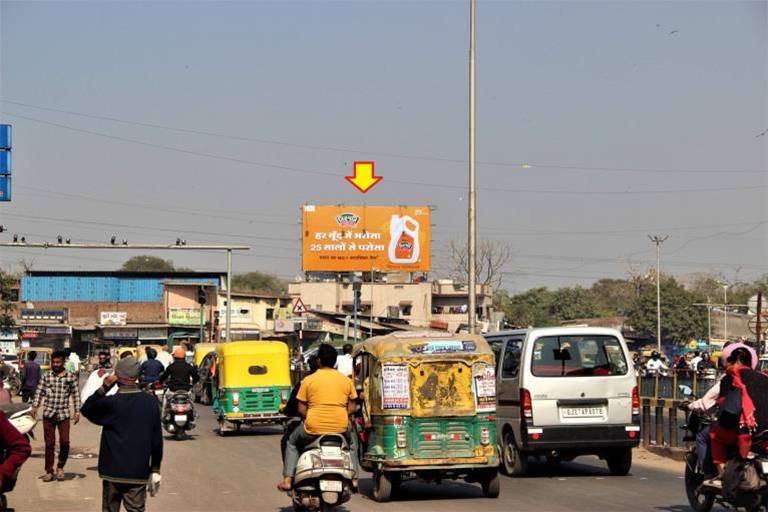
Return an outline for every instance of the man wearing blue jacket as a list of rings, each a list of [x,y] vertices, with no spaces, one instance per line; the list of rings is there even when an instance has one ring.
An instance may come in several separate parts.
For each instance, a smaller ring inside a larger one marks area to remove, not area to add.
[[[119,512],[122,504],[127,512],[141,512],[145,511],[147,486],[150,485],[150,493],[158,488],[160,480],[160,468],[163,452],[163,443],[160,416],[156,401],[138,388],[139,364],[134,357],[130,356],[119,361],[115,367],[115,372],[105,378],[103,386],[87,399],[81,410],[82,414],[93,423],[103,427],[100,448],[98,470],[103,482],[102,511]],[[110,397],[105,395],[117,382],[118,392]]]

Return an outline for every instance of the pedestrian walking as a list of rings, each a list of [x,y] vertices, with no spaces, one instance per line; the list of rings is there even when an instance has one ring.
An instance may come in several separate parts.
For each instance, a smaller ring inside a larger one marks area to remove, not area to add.
[[[42,477],[43,482],[50,482],[56,479],[61,480],[65,479],[64,468],[69,454],[70,442],[70,417],[76,425],[80,418],[80,397],[78,388],[77,377],[64,369],[65,357],[63,352],[57,351],[51,355],[51,368],[42,378],[37,388],[33,402],[32,416],[37,419],[38,409],[43,404],[43,419],[45,450],[45,473]],[[58,463],[54,475],[55,434],[57,428],[59,433],[59,450]],[[74,406],[74,415],[71,410],[70,405]]]
[[[29,402],[34,395],[41,376],[41,371],[40,366],[35,360],[37,356],[37,351],[30,351],[27,355],[27,359],[21,371],[21,385],[20,392],[23,402]]]
[[[5,494],[11,492],[15,487],[19,472],[22,465],[29,457],[31,453],[31,447],[28,439],[18,431],[8,419],[5,413],[0,411],[0,511],[7,511],[7,499]]]
[[[82,413],[90,421],[102,427],[98,467],[99,476],[103,479],[102,510],[106,512],[119,512],[122,503],[127,512],[141,512],[145,511],[147,487],[153,496],[160,484],[160,466],[163,454],[163,444],[160,415],[156,402],[153,398],[139,389],[137,382],[139,375],[139,363],[132,355],[120,360],[115,366],[115,372],[105,378],[104,383],[83,405]],[[106,395],[116,383],[119,391],[113,396]]]

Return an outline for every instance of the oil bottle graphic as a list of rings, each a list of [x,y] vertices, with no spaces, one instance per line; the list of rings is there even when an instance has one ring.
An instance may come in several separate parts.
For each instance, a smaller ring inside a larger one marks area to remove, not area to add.
[[[388,254],[390,262],[404,264],[411,264],[418,262],[420,249],[419,244],[419,223],[409,216],[392,215],[390,222],[390,241]]]

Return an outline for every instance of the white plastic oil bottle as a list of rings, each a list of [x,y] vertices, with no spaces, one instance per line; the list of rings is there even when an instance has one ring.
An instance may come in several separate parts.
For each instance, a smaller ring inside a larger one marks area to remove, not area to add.
[[[388,254],[390,262],[394,263],[409,264],[418,262],[420,249],[419,244],[419,223],[409,216],[405,215],[401,217],[395,214],[391,216],[390,227],[390,241]]]

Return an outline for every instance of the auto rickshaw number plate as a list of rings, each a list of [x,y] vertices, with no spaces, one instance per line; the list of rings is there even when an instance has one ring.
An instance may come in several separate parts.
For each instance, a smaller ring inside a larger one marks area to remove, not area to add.
[[[268,388],[253,388],[252,387],[251,392],[261,393],[270,391],[270,389]]]
[[[320,490],[323,492],[342,492],[343,489],[342,482],[338,480],[320,480]]]

